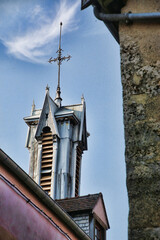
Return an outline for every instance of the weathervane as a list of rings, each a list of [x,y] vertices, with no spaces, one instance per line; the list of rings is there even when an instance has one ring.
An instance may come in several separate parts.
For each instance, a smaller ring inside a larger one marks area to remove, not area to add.
[[[60,65],[63,63],[61,62],[65,60],[69,61],[71,57],[70,55],[66,56],[68,57],[62,56],[62,51],[63,51],[61,47],[61,34],[62,26],[62,22],[60,22],[60,33],[59,44],[59,48],[56,53],[58,53],[58,54],[57,58],[53,58],[51,57],[48,62],[50,63],[55,62],[57,62],[58,68],[58,83],[56,95],[56,99],[58,99],[62,100],[60,96],[60,92],[61,94],[60,89]]]

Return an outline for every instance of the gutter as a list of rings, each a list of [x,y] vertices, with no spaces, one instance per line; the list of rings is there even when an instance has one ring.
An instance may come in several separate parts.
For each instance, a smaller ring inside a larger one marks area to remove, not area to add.
[[[134,13],[128,12],[130,13],[114,14],[105,14],[101,12],[100,13],[98,9],[95,5],[94,8],[94,14],[96,17],[98,19],[105,22],[125,22],[126,24],[130,23],[134,21],[157,21],[159,20],[160,22],[160,12],[144,13]]]
[[[46,215],[44,211],[39,208],[25,195],[13,184],[9,181],[2,175],[0,173],[0,179],[1,179],[14,191],[22,198],[26,201],[27,204],[29,204],[38,212],[44,217],[57,229],[66,237],[67,237],[67,239],[71,240],[71,238],[53,221],[52,218],[50,218],[47,214]]]
[[[66,223],[66,225],[70,227],[72,229],[76,236],[83,240],[91,240],[91,238],[81,229],[80,228],[65,211],[48,195],[45,193],[37,183],[33,181],[31,177],[22,169],[8,156],[0,149],[0,162],[1,162],[13,172],[17,177],[21,179],[23,183],[29,187],[41,200],[45,205],[59,217],[62,221]]]

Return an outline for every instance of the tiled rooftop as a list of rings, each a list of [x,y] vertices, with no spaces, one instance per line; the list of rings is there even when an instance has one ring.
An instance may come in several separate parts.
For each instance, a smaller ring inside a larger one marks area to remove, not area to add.
[[[99,197],[101,196],[101,193],[97,193],[99,194],[92,194],[84,196],[77,197],[71,198],[69,198],[57,200],[55,201],[67,212],[81,211],[88,210],[92,210],[97,202]]]

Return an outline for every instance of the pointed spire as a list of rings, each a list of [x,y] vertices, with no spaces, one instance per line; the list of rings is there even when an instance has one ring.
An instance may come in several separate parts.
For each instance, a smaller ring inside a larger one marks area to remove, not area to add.
[[[81,100],[82,105],[83,104],[85,100],[84,97],[84,95],[82,93]]]
[[[49,87],[47,83],[46,89],[46,93],[49,92]]]
[[[56,93],[55,102],[60,108],[61,105],[61,100],[62,102],[60,87],[60,65],[63,63],[61,62],[65,60],[69,61],[71,57],[69,54],[66,58],[65,56],[63,57],[62,55],[61,40],[62,23],[61,21],[60,23],[60,31],[59,44],[59,48],[57,52],[58,54],[57,58],[53,58],[51,57],[48,62],[50,63],[55,62],[57,62],[58,68],[58,82],[57,89]]]
[[[31,110],[31,114],[32,116],[35,109],[35,103],[33,98],[32,108]]]

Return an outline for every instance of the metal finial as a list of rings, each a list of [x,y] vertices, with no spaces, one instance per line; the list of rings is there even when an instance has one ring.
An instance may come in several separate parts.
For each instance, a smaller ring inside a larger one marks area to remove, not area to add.
[[[35,109],[35,103],[33,98],[32,108],[31,110],[31,114],[32,116]]]
[[[57,51],[58,55],[57,58],[53,58],[51,57],[48,62],[50,63],[55,62],[57,62],[58,68],[58,82],[56,95],[56,99],[61,99],[60,94],[61,93],[60,88],[60,65],[63,63],[61,62],[65,60],[69,61],[71,57],[70,55],[66,56],[68,57],[62,56],[61,39],[62,23],[61,21],[60,23],[60,30],[59,45],[59,49]]]
[[[46,89],[46,93],[49,92],[49,87],[47,83]]]
[[[49,87],[47,83],[46,90],[50,91],[49,90]]]
[[[36,107],[35,106],[35,102],[33,98],[33,101],[32,106]]]
[[[84,95],[82,94],[81,98],[81,102],[84,103],[85,99],[84,100]]]

